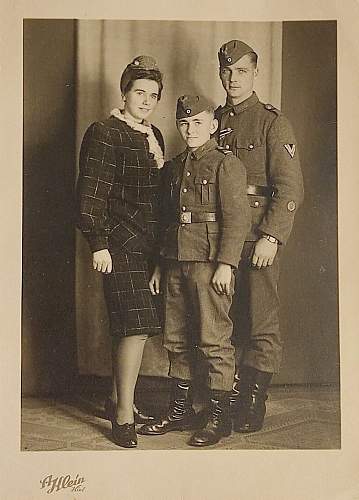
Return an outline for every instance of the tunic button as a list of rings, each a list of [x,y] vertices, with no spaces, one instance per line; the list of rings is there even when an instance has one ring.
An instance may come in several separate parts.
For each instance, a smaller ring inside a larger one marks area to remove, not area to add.
[[[227,150],[231,148],[230,147],[228,144],[225,146],[225,150],[226,148]]]
[[[206,185],[208,181],[205,179],[201,182],[205,185]]]
[[[183,192],[186,193],[188,191],[187,188],[183,188]]]
[[[228,114],[232,117],[235,115],[233,114],[235,113],[231,112]]]
[[[257,207],[259,206],[259,201],[256,200],[254,203],[254,206]]]
[[[187,176],[190,176],[191,174],[190,170],[189,172],[188,170],[186,173]]]
[[[186,211],[186,206],[182,206],[182,211]]]
[[[183,227],[186,225],[183,223],[180,225]]]
[[[254,145],[253,144],[249,144],[249,149],[253,149],[254,147]]]

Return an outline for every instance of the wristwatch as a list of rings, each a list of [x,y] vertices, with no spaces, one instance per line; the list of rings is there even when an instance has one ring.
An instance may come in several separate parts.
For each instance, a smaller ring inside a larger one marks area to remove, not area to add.
[[[266,239],[267,240],[272,243],[277,243],[278,245],[278,240],[274,237],[270,235],[266,234],[262,234],[262,236],[261,237]]]

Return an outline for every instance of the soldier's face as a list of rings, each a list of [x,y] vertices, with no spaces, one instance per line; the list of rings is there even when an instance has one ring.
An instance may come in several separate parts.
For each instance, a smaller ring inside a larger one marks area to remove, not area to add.
[[[212,113],[204,111],[194,116],[177,120],[177,127],[182,138],[186,143],[189,149],[194,150],[201,146],[210,139],[210,136],[217,130],[218,122],[214,117]]]
[[[228,66],[224,66],[220,68],[220,77],[224,88],[231,104],[236,105],[248,98],[252,94],[254,85],[254,80],[257,75],[258,71],[252,62],[250,57],[247,53],[235,63]]]
[[[139,79],[133,81],[131,88],[126,93],[124,97],[124,115],[140,123],[149,116],[154,109],[158,101],[159,90],[158,83],[154,81],[145,79]]]

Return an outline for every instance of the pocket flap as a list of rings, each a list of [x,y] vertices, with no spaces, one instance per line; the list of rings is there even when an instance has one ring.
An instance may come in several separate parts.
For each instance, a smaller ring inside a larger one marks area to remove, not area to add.
[[[195,185],[199,184],[204,185],[211,184],[215,183],[215,178],[213,175],[209,176],[203,175],[197,175],[194,180]]]
[[[249,151],[253,151],[257,148],[264,146],[263,145],[262,141],[258,138],[249,139],[237,137],[236,140],[236,148],[241,149],[245,149]]]
[[[258,208],[265,207],[267,206],[269,202],[268,198],[264,197],[256,196],[252,195],[248,195],[248,199],[250,207],[254,208]]]

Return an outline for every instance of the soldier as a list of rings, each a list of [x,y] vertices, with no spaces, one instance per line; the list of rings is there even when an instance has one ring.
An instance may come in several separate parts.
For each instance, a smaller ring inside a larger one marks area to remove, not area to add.
[[[297,209],[303,199],[303,183],[295,137],[290,124],[280,111],[270,104],[261,103],[253,89],[257,72],[257,55],[251,47],[239,40],[232,40],[222,46],[218,52],[220,78],[227,95],[226,104],[215,111],[219,123],[218,136],[219,144],[236,155],[245,165],[248,183],[247,192],[252,215],[252,225],[244,243],[231,315],[234,320],[234,342],[237,346],[236,355],[236,370],[231,399],[231,413],[234,420],[234,430],[242,433],[258,431],[262,427],[266,409],[267,391],[274,373],[278,372],[281,363],[282,347],[279,326],[279,306],[278,287],[280,254],[289,237]]]
[[[148,435],[160,435],[170,431],[194,428],[196,421],[190,394],[190,385],[193,378],[193,354],[196,345],[208,364],[210,397],[203,428],[194,433],[189,442],[193,446],[204,446],[217,443],[222,437],[230,435],[232,426],[229,411],[229,403],[235,367],[234,350],[231,342],[232,324],[229,313],[234,287],[234,269],[237,267],[250,219],[246,190],[246,178],[244,166],[231,152],[219,147],[215,139],[210,137],[216,130],[218,123],[214,118],[214,108],[203,96],[183,96],[178,99],[176,116],[179,133],[187,145],[187,149],[167,164],[164,170],[162,215],[164,227],[161,252],[165,264],[156,268],[150,283],[151,292],[156,295],[163,287],[165,308],[164,344],[169,353],[170,365],[169,375],[173,378],[174,388],[167,416],[155,423],[145,425],[137,432]]]

